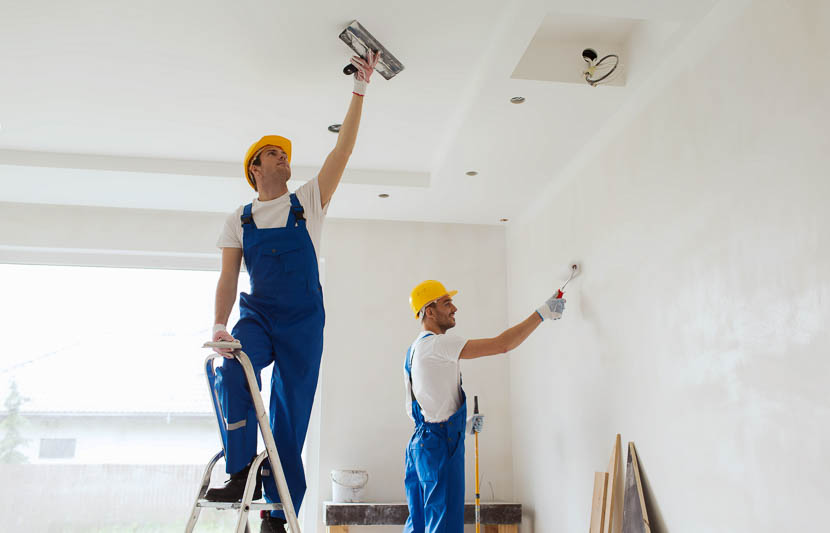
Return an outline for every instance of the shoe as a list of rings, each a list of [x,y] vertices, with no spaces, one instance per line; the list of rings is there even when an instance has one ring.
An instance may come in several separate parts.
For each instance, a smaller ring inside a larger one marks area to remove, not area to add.
[[[260,515],[262,519],[260,529],[260,533],[286,533],[286,520],[276,517],[272,517],[270,511],[261,511]]]
[[[247,481],[248,473],[253,461],[240,471],[231,475],[225,483],[223,487],[209,489],[204,498],[209,501],[220,502],[236,502],[242,499]],[[262,498],[262,490],[261,469],[257,471],[256,484],[252,501],[257,500]]]

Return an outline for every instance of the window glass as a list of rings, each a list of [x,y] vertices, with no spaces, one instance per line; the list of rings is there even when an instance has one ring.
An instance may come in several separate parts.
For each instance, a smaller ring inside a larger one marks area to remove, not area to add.
[[[200,347],[211,335],[217,272],[200,271],[0,264],[0,323],[4,327],[0,363],[0,471],[0,532],[60,531],[82,532],[182,532],[189,515],[206,463],[222,449],[205,379],[204,362],[209,350]],[[197,531],[233,531],[235,512],[204,510]],[[223,462],[217,466],[212,484],[220,485],[225,478]],[[239,291],[248,291],[247,274],[240,275]],[[262,374],[262,383],[270,383],[270,368]],[[254,531],[260,526],[254,512],[250,521]],[[234,324],[239,314],[236,307],[228,323]],[[268,405],[267,387],[263,402]]]

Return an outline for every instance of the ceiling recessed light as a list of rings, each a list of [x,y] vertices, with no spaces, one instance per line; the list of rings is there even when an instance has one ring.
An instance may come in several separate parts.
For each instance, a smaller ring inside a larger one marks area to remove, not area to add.
[[[500,222],[508,222],[509,219],[507,218],[502,218],[501,217]]]
[[[377,196],[380,198],[388,198],[390,195],[386,193],[382,193]]]
[[[468,176],[475,176],[479,174],[477,173],[479,172],[475,171],[470,170],[472,171],[467,171],[466,174]]]
[[[340,124],[333,124],[327,127],[328,131],[333,133],[337,133],[339,132],[342,125]]]
[[[519,96],[515,96],[510,99],[510,102],[514,104],[520,104],[525,102],[525,97]]]

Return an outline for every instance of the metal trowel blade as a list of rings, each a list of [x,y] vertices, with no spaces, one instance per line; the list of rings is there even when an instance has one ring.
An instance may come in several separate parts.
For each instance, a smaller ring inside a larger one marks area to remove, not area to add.
[[[354,20],[339,34],[339,38],[349,46],[356,54],[362,58],[366,59],[366,54],[369,49],[380,53],[380,58],[375,69],[378,72],[387,80],[392,78],[404,69],[404,65],[371,35],[358,21]]]

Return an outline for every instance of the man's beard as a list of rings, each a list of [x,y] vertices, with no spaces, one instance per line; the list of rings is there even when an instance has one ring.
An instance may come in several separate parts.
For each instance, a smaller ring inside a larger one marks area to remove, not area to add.
[[[451,317],[448,316],[439,323],[439,327],[444,331],[446,331],[450,329],[455,326],[454,321]]]

